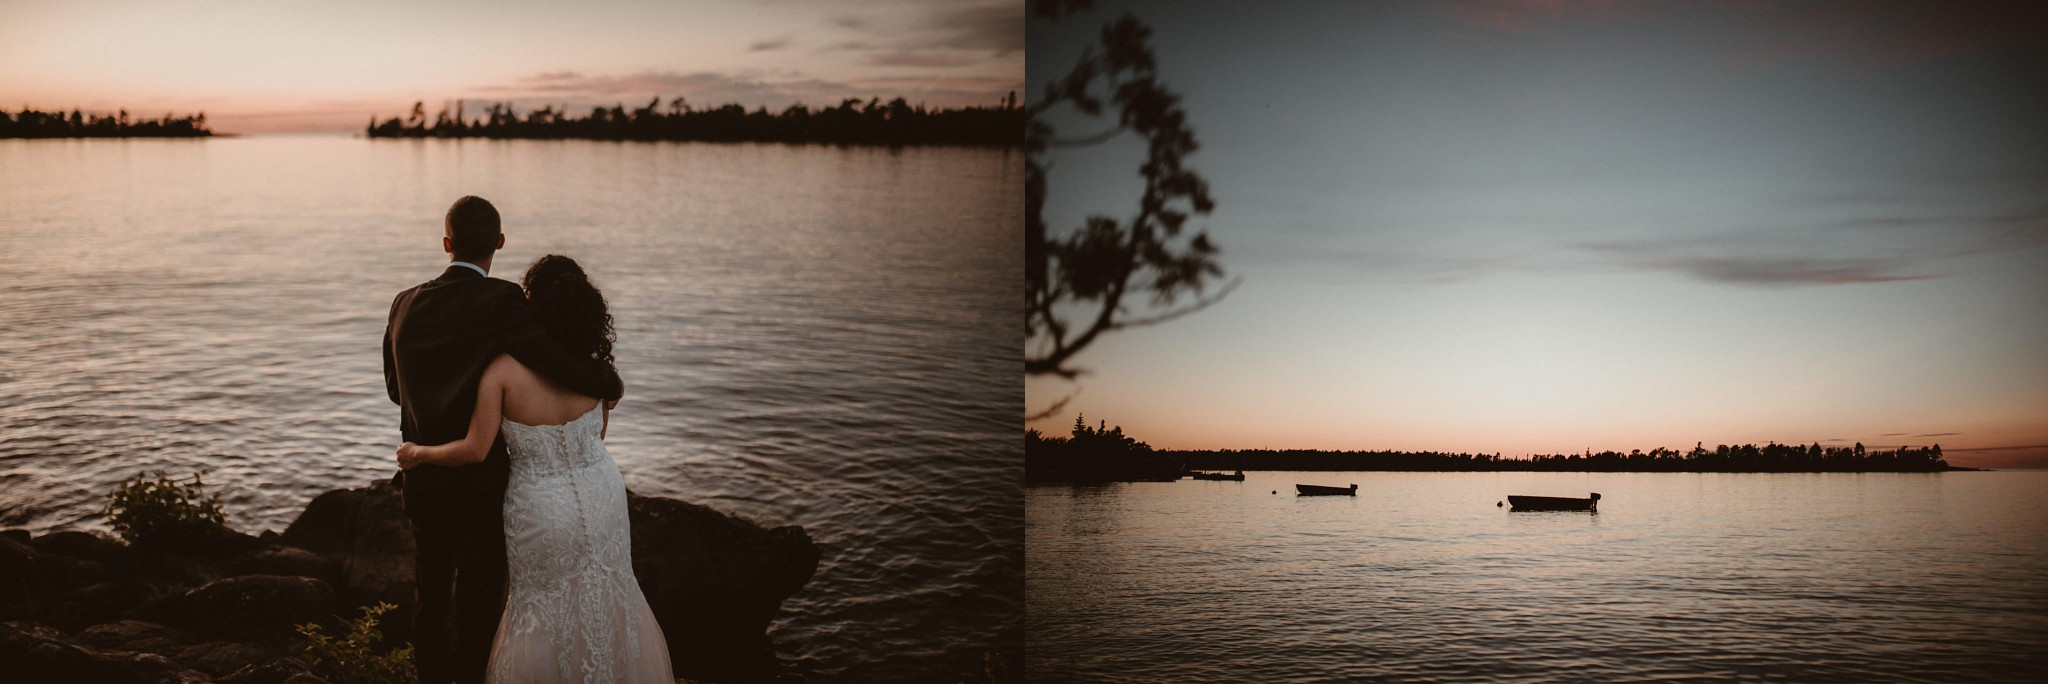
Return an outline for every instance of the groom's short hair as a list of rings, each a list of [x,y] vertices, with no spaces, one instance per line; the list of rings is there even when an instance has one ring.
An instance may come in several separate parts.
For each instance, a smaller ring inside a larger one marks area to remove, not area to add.
[[[450,238],[455,259],[464,261],[488,258],[495,252],[501,231],[500,214],[488,200],[474,196],[464,196],[455,201],[447,212],[445,219],[446,236]]]

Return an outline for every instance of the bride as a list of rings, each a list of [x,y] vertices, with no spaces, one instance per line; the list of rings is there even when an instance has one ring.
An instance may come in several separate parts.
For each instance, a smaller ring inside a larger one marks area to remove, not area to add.
[[[436,446],[400,445],[396,455],[401,469],[423,464],[456,466],[482,462],[495,439],[504,438],[512,463],[503,507],[509,571],[509,593],[488,666],[488,682],[590,681],[673,682],[666,642],[633,574],[626,496],[621,477],[603,442],[610,405],[556,386],[505,354],[493,360],[480,381],[475,412],[464,440]],[[611,363],[612,321],[602,296],[573,259],[549,254],[532,263],[521,283],[543,328],[565,347]]]

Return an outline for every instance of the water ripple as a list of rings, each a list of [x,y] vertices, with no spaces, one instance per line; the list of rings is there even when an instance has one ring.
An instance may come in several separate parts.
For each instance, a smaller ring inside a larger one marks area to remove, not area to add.
[[[172,145],[159,141],[0,141],[0,447],[0,526],[45,530],[105,528],[94,512],[115,482],[141,470],[209,471],[237,528],[280,529],[318,492],[390,477],[397,411],[384,396],[377,342],[391,295],[441,270],[438,217],[454,196],[490,196],[505,214],[509,242],[494,272],[510,278],[542,252],[570,253],[585,265],[613,303],[628,394],[608,438],[630,488],[704,503],[769,524],[804,524],[825,555],[814,581],[787,604],[773,634],[794,669],[822,681],[977,677],[985,650],[1022,656],[1022,522],[1014,318],[1022,234],[1021,157],[1000,151],[940,149],[898,151],[764,145],[624,145],[574,142],[408,141],[257,137]]]
[[[1035,681],[1329,681],[1508,682],[1782,680],[1799,681],[2038,681],[2048,662],[2040,647],[2048,630],[2048,502],[2048,473],[1701,475],[1686,474],[1358,473],[1358,498],[1318,499],[1271,495],[1313,474],[1254,473],[1243,483],[1143,483],[1102,487],[1039,486],[1027,489],[1027,675]],[[1572,493],[1602,491],[1601,513],[1506,513],[1490,505],[1506,493]]]

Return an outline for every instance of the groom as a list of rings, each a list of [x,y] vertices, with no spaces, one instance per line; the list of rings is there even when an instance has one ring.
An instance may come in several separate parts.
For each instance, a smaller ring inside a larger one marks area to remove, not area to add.
[[[447,211],[442,246],[453,262],[439,277],[398,294],[391,307],[383,343],[384,371],[389,397],[402,408],[402,440],[429,446],[465,438],[483,371],[497,354],[507,353],[550,380],[577,393],[616,401],[623,393],[621,380],[605,363],[571,353],[554,342],[532,316],[518,284],[487,277],[495,252],[504,245],[498,212],[487,200],[465,195]],[[507,567],[502,510],[510,463],[502,439],[493,445],[483,463],[459,467],[424,465],[400,473],[405,507],[415,538],[416,611],[414,633],[419,679],[422,683],[482,682],[503,605]]]

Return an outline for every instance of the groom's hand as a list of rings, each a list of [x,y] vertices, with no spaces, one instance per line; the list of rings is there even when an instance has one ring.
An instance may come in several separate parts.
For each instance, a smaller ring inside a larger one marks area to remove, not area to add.
[[[411,442],[404,442],[397,448],[395,456],[401,470],[409,470],[418,464],[419,449],[417,445]]]

